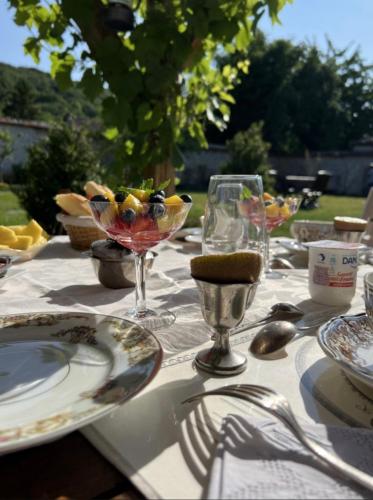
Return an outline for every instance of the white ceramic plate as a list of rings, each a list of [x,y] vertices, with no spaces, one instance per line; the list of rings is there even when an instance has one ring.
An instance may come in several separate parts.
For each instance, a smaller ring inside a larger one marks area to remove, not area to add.
[[[78,312],[62,313],[33,313],[0,317],[0,453],[18,450],[60,437],[107,414],[132,397],[150,382],[160,368],[162,357],[162,348],[151,332],[126,320],[109,316]]]
[[[373,399],[373,333],[368,324],[367,317],[364,313],[360,315],[341,316],[332,319],[319,329],[318,337],[319,345],[327,356],[341,367],[353,384],[367,396]]]
[[[185,236],[185,241],[192,243],[198,244],[202,244],[202,235],[200,234],[198,235],[192,234]]]
[[[203,234],[202,233],[202,228],[200,227],[189,227],[185,228],[182,228],[182,231],[189,235],[195,235],[195,236]]]
[[[290,253],[301,256],[308,256],[308,248],[303,245],[303,244],[298,242],[295,240],[288,239],[290,240],[277,240],[277,243],[285,249]]]

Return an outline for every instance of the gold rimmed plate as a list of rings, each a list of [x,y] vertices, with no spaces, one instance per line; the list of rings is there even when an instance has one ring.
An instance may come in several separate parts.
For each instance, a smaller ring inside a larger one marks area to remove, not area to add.
[[[369,325],[367,316],[363,313],[359,315],[352,315],[340,316],[332,319],[318,330],[318,341],[321,348],[328,357],[342,368],[349,379],[361,392],[369,398],[373,400],[373,333]]]
[[[0,453],[14,451],[58,438],[109,413],[130,399],[148,384],[159,370],[162,358],[162,350],[160,344],[151,332],[129,321],[110,316],[78,312],[32,313],[0,317]]]

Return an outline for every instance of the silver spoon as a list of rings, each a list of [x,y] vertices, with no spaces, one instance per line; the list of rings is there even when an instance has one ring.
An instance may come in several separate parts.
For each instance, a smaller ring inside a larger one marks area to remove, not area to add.
[[[296,327],[294,324],[287,321],[275,321],[263,327],[255,336],[250,346],[250,351],[256,355],[266,355],[274,353],[284,347],[293,339],[296,334],[302,335],[306,331],[317,327],[323,324],[319,321],[318,323],[300,327]]]
[[[244,323],[237,327],[230,330],[230,336],[234,335],[241,332],[267,323],[274,320],[285,320],[296,319],[301,317],[305,314],[300,308],[295,305],[291,303],[284,302],[280,302],[275,304],[271,307],[270,312],[263,318],[259,320],[252,323]]]

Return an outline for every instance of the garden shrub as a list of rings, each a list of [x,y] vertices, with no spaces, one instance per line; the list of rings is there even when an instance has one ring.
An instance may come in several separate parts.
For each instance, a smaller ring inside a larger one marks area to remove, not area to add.
[[[262,176],[265,190],[271,189],[271,180],[269,176],[270,165],[268,159],[268,154],[271,145],[263,139],[262,135],[264,122],[253,122],[247,130],[236,133],[232,140],[227,141],[227,147],[230,155],[230,159],[227,164],[222,167],[221,173],[226,174],[244,175],[257,174]]]
[[[28,160],[18,169],[17,178],[21,184],[16,190],[22,204],[29,214],[34,218],[51,234],[55,233],[57,226],[56,215],[59,210],[54,200],[56,193],[73,191],[82,194],[84,185],[87,180],[92,180],[100,181],[100,164],[86,132],[70,125],[52,128],[47,138],[29,149]]]

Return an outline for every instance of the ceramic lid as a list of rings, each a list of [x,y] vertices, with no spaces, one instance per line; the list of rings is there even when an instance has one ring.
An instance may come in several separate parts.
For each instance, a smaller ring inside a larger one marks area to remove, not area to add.
[[[321,240],[319,241],[310,242],[306,243],[303,243],[304,246],[312,248],[332,249],[351,250],[355,250],[363,247],[364,246],[358,243],[349,243],[341,241],[335,240]]]

